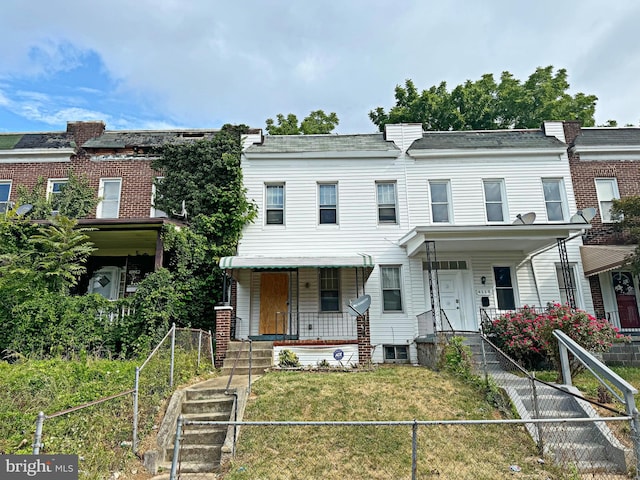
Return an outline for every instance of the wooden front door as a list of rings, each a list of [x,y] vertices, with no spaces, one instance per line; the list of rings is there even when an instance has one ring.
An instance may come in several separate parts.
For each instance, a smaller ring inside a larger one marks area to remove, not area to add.
[[[261,335],[274,334],[287,334],[288,314],[289,280],[289,273],[261,273],[260,300],[260,319],[259,332]]]

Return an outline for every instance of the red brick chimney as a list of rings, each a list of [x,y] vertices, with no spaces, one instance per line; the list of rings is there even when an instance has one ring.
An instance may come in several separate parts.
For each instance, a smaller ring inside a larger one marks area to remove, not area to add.
[[[99,136],[103,134],[105,130],[105,123],[102,121],[78,121],[74,122],[67,122],[67,133],[72,134],[77,147],[82,149],[82,145],[88,140]]]
[[[579,121],[564,121],[563,124],[566,141],[567,145],[572,146],[575,140],[575,138],[581,134],[581,125]]]

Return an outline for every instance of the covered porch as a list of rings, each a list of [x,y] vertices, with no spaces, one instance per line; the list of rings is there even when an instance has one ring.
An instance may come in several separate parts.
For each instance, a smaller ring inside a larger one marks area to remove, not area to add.
[[[441,332],[478,332],[485,313],[493,314],[517,309],[526,305],[544,307],[547,302],[560,302],[578,306],[584,301],[580,279],[579,257],[577,250],[578,239],[589,225],[579,224],[513,224],[509,225],[471,225],[467,226],[443,225],[417,227],[400,239],[400,245],[406,249],[408,257],[421,260],[425,305],[425,309],[417,314],[417,338],[430,338]]]

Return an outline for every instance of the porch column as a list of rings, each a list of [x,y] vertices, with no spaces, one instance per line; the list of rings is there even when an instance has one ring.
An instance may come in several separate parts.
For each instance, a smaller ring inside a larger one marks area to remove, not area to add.
[[[215,358],[214,363],[217,368],[221,368],[226,355],[231,333],[231,320],[233,309],[231,306],[216,306],[214,308],[216,316],[216,337]]]
[[[363,315],[357,317],[357,328],[358,344],[359,364],[365,365],[371,362],[371,351],[370,328],[369,310]]]

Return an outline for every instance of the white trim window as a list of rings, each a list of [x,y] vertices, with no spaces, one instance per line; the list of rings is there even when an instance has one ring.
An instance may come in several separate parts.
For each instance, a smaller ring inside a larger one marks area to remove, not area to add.
[[[499,309],[504,310],[513,310],[516,308],[515,295],[515,291],[512,274],[511,267],[507,266],[495,266],[493,267],[497,304]]]
[[[485,209],[487,222],[496,223],[506,222],[505,188],[503,179],[483,179],[483,186],[485,201]]]
[[[399,312],[403,311],[401,285],[401,266],[380,266],[383,303],[383,312]]]
[[[336,268],[320,268],[319,273],[320,299],[320,312],[336,312],[340,311],[340,270]]]
[[[120,198],[121,194],[122,178],[100,178],[99,196],[101,199],[97,207],[96,216],[98,218],[119,218]]]
[[[397,222],[396,185],[396,182],[376,182],[377,207],[378,209],[378,223],[396,224]]]
[[[265,223],[269,225],[284,225],[285,213],[285,187],[284,183],[279,183],[275,184],[265,184],[265,206],[266,216]]]
[[[150,217],[157,218],[167,218],[168,216],[166,212],[156,208],[155,204],[157,196],[157,183],[161,183],[164,179],[164,177],[156,177],[152,185],[151,204],[150,213]]]
[[[5,213],[11,209],[11,204],[9,200],[11,191],[11,187],[12,183],[10,180],[0,180],[0,213]]]
[[[318,183],[318,190],[319,216],[319,224],[338,224],[338,215],[337,211],[338,205],[338,187],[337,183]]]
[[[600,211],[601,221],[604,223],[610,223],[614,222],[611,215],[611,208],[614,202],[612,201],[620,198],[618,187],[617,178],[613,177],[614,178],[595,178],[596,189]]]
[[[431,206],[432,222],[435,223],[451,223],[452,216],[450,186],[450,180],[430,180],[429,185]]]
[[[564,184],[563,179],[553,178],[543,178],[542,181],[547,217],[548,222],[564,222],[568,215],[566,202],[564,192]]]
[[[51,203],[54,212],[58,211],[58,197],[68,182],[68,178],[52,178],[48,179],[47,186],[47,190],[46,194]]]

